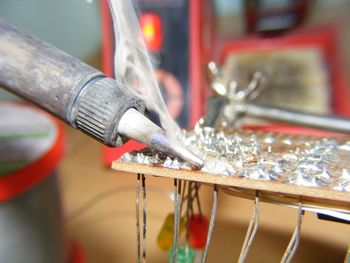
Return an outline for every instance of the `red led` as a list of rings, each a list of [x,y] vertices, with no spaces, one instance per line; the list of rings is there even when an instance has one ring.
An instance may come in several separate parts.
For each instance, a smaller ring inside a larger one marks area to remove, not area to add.
[[[192,216],[189,220],[189,242],[192,247],[196,249],[203,249],[205,246],[207,238],[209,223],[208,219],[203,215],[197,214]]]
[[[162,22],[160,17],[158,14],[150,13],[143,13],[140,17],[140,26],[148,49],[153,52],[159,52],[162,44],[163,37],[162,34]]]

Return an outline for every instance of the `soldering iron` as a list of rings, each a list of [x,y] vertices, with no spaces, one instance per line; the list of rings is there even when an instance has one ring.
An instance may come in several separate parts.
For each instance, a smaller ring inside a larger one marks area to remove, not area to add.
[[[143,115],[144,107],[143,101],[131,92],[126,85],[117,80],[107,77],[101,72],[47,43],[33,36],[18,29],[0,19],[0,85],[9,91],[35,104],[56,116],[71,126],[84,132],[108,146],[119,146],[129,138],[136,140],[160,151],[187,161],[195,168],[203,167],[203,161],[191,152],[179,144],[167,138],[164,130],[155,124]]]

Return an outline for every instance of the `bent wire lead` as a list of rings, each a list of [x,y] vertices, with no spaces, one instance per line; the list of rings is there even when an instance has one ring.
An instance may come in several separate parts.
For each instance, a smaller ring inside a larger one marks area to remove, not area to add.
[[[211,240],[211,238],[215,222],[217,210],[218,202],[218,189],[216,185],[214,185],[213,196],[213,205],[210,220],[208,232],[207,239],[206,243],[202,260],[202,263],[205,263],[207,258],[209,248]]]
[[[247,256],[258,229],[259,223],[259,216],[260,204],[258,191],[256,192],[255,203],[254,212],[252,217],[251,218],[250,222],[245,238],[240,254],[238,261],[240,263],[244,263]]]
[[[281,262],[284,263],[288,263],[292,262],[292,260],[295,254],[299,244],[300,239],[301,223],[302,225],[303,216],[305,212],[302,207],[302,205],[300,201],[299,201],[298,205],[297,222],[294,232],[291,239],[283,256]]]

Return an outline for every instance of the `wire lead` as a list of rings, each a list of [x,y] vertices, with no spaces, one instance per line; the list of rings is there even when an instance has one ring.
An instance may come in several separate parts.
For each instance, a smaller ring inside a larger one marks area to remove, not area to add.
[[[146,191],[145,176],[146,175],[142,174],[142,185],[143,203],[143,247],[142,256],[143,262],[146,262],[146,242],[147,224],[147,214]]]
[[[140,186],[140,179],[141,175],[137,173],[136,195],[136,221],[137,239],[137,262],[140,263],[141,263],[141,246],[140,229],[140,223],[139,204]]]
[[[238,261],[240,263],[246,262],[245,261],[247,256],[250,249],[252,243],[254,239],[259,226],[259,208],[260,204],[258,191],[257,193],[256,191],[255,204],[254,211],[250,221],[248,229],[245,238],[240,254]]]
[[[172,262],[176,263],[177,262],[178,250],[178,246],[179,232],[181,216],[180,212],[181,208],[181,180],[175,179],[174,180],[174,230],[173,249]]]
[[[301,223],[302,225],[303,216],[305,212],[302,208],[302,205],[300,201],[299,201],[298,205],[297,222],[294,232],[291,239],[283,256],[281,262],[286,263],[290,263],[294,257],[295,254],[297,250],[299,243],[300,239]]]
[[[204,252],[202,260],[202,263],[205,263],[206,261],[210,243],[211,242],[211,238],[215,222],[216,215],[217,211],[218,199],[218,189],[216,185],[214,185],[213,198],[213,205],[210,220],[206,243]]]

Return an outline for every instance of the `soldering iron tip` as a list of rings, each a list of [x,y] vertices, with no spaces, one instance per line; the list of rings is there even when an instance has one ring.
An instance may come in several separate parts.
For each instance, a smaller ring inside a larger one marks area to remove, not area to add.
[[[204,165],[204,161],[193,153],[184,147],[183,144],[176,140],[172,140],[167,137],[165,131],[161,128],[155,124],[138,111],[134,109],[130,109],[126,111],[120,120],[119,124],[118,129],[119,134],[138,141],[147,145],[164,153],[181,159],[188,162],[192,167],[196,169],[200,169]]]
[[[164,131],[161,131],[154,134],[152,142],[152,146],[156,149],[160,151],[171,155],[175,157],[177,157],[187,162],[195,169],[199,169],[203,167],[204,165],[204,161],[196,155],[189,150],[184,147],[181,143],[175,140],[169,140],[166,135]]]

